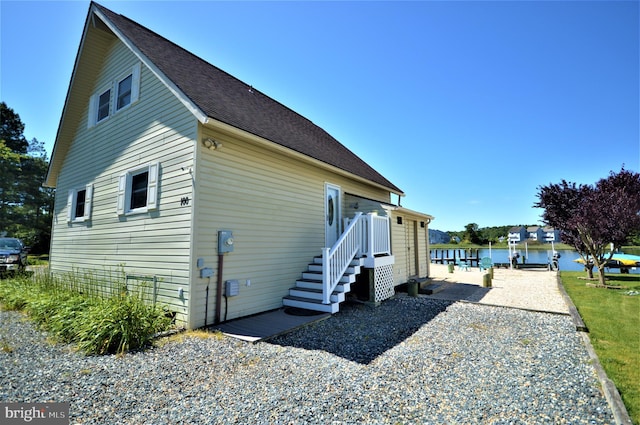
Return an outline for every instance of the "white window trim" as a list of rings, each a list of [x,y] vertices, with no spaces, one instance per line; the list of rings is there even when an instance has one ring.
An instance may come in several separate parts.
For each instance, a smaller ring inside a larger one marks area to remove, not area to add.
[[[90,99],[87,125],[89,129],[100,123],[107,121],[112,116],[136,103],[139,98],[141,66],[139,61],[124,74],[120,74],[120,78],[114,80],[109,84],[104,86],[93,94]],[[132,76],[131,93],[131,101],[126,105],[118,109],[117,107],[119,83],[131,75]],[[108,116],[98,121],[99,97],[108,90],[110,90],[109,112]]]
[[[117,215],[127,215],[145,213],[152,211],[158,208],[159,164],[158,162],[153,162],[127,171],[119,176],[118,182],[117,211]],[[146,206],[139,208],[131,209],[131,202],[132,180],[133,176],[144,172],[148,172],[147,193],[147,201]]]
[[[93,188],[93,184],[89,184],[81,188],[71,189],[68,191],[67,212],[67,222],[71,223],[74,222],[83,222],[87,221],[91,219],[92,204]],[[80,217],[75,217],[75,212],[77,204],[77,196],[79,191],[85,190],[85,200],[84,215]]]
[[[132,105],[137,101],[139,96],[140,76],[140,63],[136,63],[126,74],[116,80],[114,85],[115,87],[114,108],[116,112],[126,109]],[[119,109],[117,103],[120,95],[119,91],[120,83],[130,76],[132,76],[131,89],[131,98],[129,103]]]
[[[88,126],[90,128],[109,119],[112,115],[113,93],[113,84],[103,87],[91,96],[89,105]],[[109,108],[108,115],[104,118],[98,121],[99,101],[102,94],[110,90]]]

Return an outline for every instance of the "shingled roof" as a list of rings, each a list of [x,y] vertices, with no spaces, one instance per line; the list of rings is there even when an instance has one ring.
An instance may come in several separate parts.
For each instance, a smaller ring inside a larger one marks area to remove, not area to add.
[[[397,194],[404,194],[401,190],[321,128],[309,120],[252,87],[139,24],[96,3],[91,4],[134,46],[206,116],[250,133],[380,185]]]

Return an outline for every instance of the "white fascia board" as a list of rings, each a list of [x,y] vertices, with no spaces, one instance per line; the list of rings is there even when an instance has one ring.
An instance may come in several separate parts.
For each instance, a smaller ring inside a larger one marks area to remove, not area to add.
[[[150,69],[153,74],[174,94],[196,118],[201,124],[206,124],[209,120],[206,114],[190,99],[148,58],[126,37],[121,33],[113,23],[96,8],[94,8],[93,13],[95,13],[116,36],[131,50],[146,67]]]
[[[434,217],[428,214],[413,210],[403,207],[399,206],[394,208],[394,211],[417,217],[420,217],[430,221],[434,219]]]

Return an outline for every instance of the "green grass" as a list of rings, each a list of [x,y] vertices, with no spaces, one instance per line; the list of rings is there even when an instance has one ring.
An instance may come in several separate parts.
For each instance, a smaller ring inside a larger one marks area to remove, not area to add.
[[[138,293],[129,293],[123,290],[123,281],[116,276],[112,276],[107,283],[98,281],[95,274],[89,273],[82,274],[74,273],[59,279],[46,274],[25,275],[3,280],[0,286],[0,307],[9,310],[22,310],[28,313],[29,317],[56,340],[66,343],[72,343],[87,354],[97,354],[120,353],[144,347],[150,343],[154,335],[169,328],[171,319],[167,317],[163,309],[145,302],[146,294],[142,290]],[[7,351],[13,349],[4,336],[0,341],[0,350]]]
[[[622,289],[617,290],[587,286],[584,272],[560,272],[564,287],[578,310],[589,331],[590,340],[607,375],[615,384],[634,423],[640,425],[640,295],[628,295],[628,291],[640,291],[640,276],[636,274],[607,274],[607,283],[613,286],[622,286]]]
[[[28,264],[34,266],[34,265],[41,266],[45,266],[49,264],[49,255],[47,254],[37,255],[33,255],[29,254],[27,260],[28,260]]]

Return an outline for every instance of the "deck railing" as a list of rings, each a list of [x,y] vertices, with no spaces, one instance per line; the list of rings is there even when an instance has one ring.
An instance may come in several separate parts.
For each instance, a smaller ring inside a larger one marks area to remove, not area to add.
[[[364,255],[368,257],[372,257],[378,255],[391,255],[390,224],[390,218],[386,217],[378,216],[374,214],[369,214],[367,218],[369,226],[367,249]]]
[[[364,215],[360,211],[351,219],[346,220],[346,228],[332,248],[323,248],[323,303],[329,304],[331,295],[353,259],[357,256],[372,257],[379,254],[391,254],[389,218],[370,214]]]

